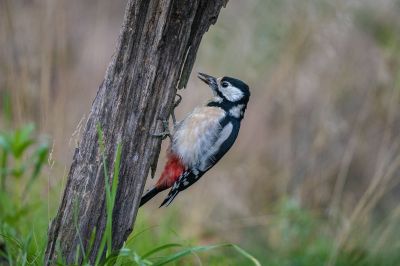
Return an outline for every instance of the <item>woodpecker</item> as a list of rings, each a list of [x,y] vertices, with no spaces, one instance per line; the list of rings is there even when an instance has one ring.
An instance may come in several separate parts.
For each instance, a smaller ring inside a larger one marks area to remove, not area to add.
[[[179,193],[187,188],[197,181],[222,158],[234,143],[238,135],[241,121],[244,115],[250,95],[249,87],[243,81],[230,77],[215,78],[206,74],[200,73],[197,76],[210,87],[213,93],[211,100],[204,106],[195,108],[186,118],[176,124],[173,132],[170,136],[171,142],[167,150],[167,162],[160,177],[155,186],[143,195],[141,199],[140,207],[160,192],[169,188],[171,189],[168,195],[162,203],[160,207],[169,205]],[[166,130],[163,134],[168,135],[170,131]]]

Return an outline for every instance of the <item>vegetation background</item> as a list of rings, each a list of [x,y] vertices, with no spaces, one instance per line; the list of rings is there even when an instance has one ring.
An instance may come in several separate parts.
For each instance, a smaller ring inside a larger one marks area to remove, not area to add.
[[[218,76],[228,75],[240,78],[250,84],[252,95],[237,143],[221,162],[198,183],[180,195],[171,207],[158,209],[164,195],[159,196],[139,211],[137,227],[126,245],[139,257],[155,247],[173,243],[160,253],[166,256],[184,247],[230,242],[239,245],[265,265],[400,265],[400,138],[400,17],[400,0],[230,0],[226,8],[222,10],[216,25],[204,36],[188,87],[182,91],[183,101],[177,110],[179,119],[210,97],[210,90],[196,78],[195,72],[203,72]],[[64,186],[72,155],[92,102],[114,49],[122,20],[126,1],[118,0],[0,0],[0,265],[41,264],[46,241],[47,225],[55,214]],[[223,248],[196,253],[174,264],[179,265],[248,265],[248,261],[230,249]],[[160,157],[158,173],[162,167],[164,157]]]

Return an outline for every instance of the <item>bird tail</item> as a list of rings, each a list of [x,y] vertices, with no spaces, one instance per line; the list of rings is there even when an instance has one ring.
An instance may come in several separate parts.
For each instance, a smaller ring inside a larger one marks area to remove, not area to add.
[[[159,179],[153,188],[148,191],[142,196],[141,201],[139,207],[143,205],[152,198],[160,192],[169,188],[175,184],[184,171],[185,168],[179,157],[169,152],[168,156],[168,160],[161,175]],[[169,199],[171,199],[168,204],[171,202],[176,195],[171,198],[169,194]],[[162,204],[164,205],[166,203],[166,202]]]
[[[155,187],[151,189],[144,194],[141,199],[139,207],[140,207],[150,200],[151,199],[161,191],[159,188]]]
[[[171,203],[175,198],[178,195],[179,191],[180,190],[174,190],[170,192],[159,207],[161,207],[166,206],[166,207],[170,205]]]

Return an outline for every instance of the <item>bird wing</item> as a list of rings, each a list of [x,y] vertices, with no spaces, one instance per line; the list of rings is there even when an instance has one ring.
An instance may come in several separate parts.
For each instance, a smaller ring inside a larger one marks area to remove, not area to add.
[[[217,163],[223,156],[231,147],[236,139],[238,130],[233,129],[240,124],[233,124],[232,122],[228,122],[222,121],[223,128],[221,124],[221,128],[218,133],[218,137],[213,140],[207,152],[202,156],[200,160],[200,164],[198,168],[199,171],[205,172]]]

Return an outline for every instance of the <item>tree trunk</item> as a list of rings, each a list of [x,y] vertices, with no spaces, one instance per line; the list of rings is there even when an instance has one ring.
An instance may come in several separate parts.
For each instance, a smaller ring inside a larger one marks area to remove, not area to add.
[[[92,264],[99,250],[100,240],[106,225],[105,181],[96,125],[100,125],[103,131],[104,137],[106,162],[109,174],[113,172],[115,151],[118,143],[122,143],[122,151],[119,181],[113,214],[112,237],[112,247],[114,251],[120,248],[132,230],[146,178],[150,169],[154,170],[160,149],[161,140],[153,137],[149,134],[162,130],[162,123],[157,119],[168,118],[177,89],[185,86],[193,65],[202,36],[216,20],[222,6],[226,4],[227,0],[129,0],[116,51],[106,72],[104,80],[100,86],[92,106],[79,146],[75,151],[63,197],[57,215],[50,225],[45,260],[47,265],[53,264],[57,256],[61,255],[67,264],[74,263],[78,248],[82,247],[87,251],[90,237],[95,231],[93,248],[89,255]],[[82,261],[82,251],[80,257],[78,261]]]

